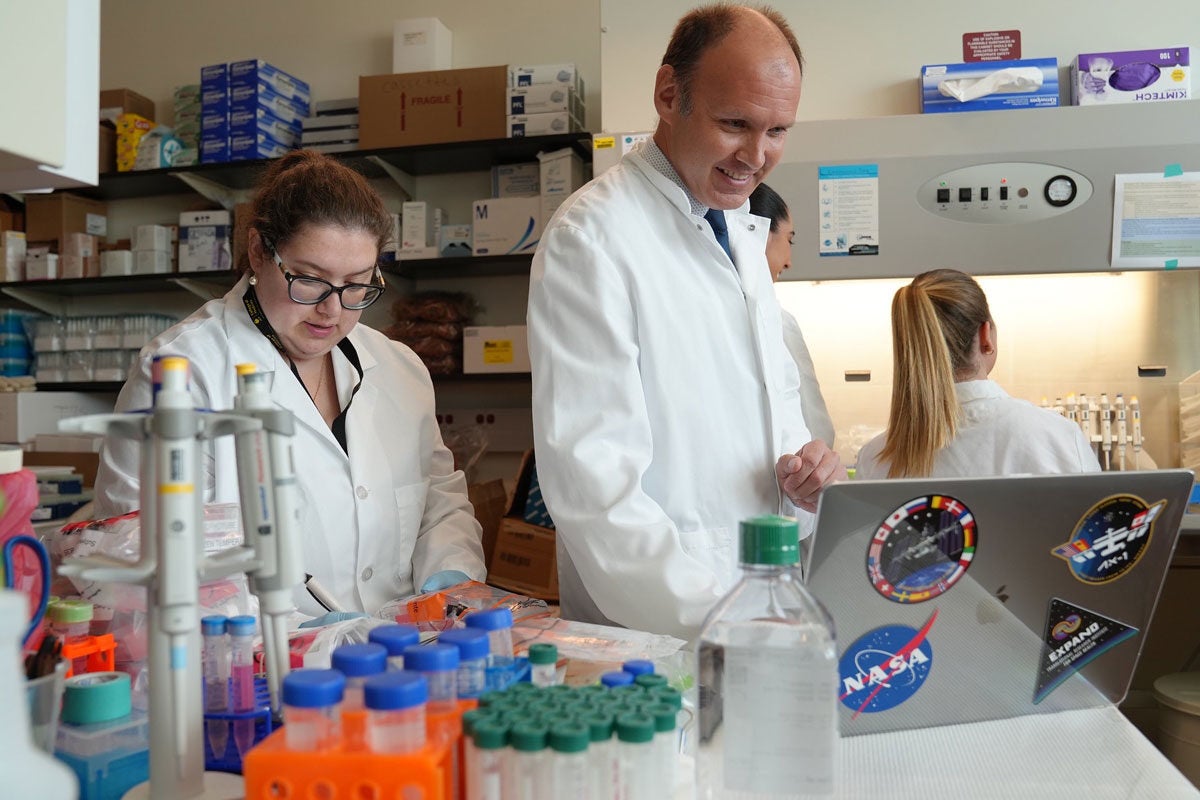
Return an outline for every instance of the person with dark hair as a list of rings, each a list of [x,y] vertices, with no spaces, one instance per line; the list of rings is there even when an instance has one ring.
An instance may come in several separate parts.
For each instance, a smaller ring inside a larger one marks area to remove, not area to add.
[[[229,409],[237,392],[236,365],[247,362],[272,375],[271,400],[295,415],[294,449],[299,490],[303,566],[345,610],[373,612],[387,601],[485,575],[480,529],[466,495],[466,482],[443,443],[435,417],[433,383],[417,355],[360,322],[362,311],[378,299],[386,287],[377,261],[391,237],[392,219],[378,194],[360,174],[328,156],[301,149],[274,161],[260,179],[252,208],[248,239],[249,269],[225,297],[211,301],[142,348],[116,403],[118,412],[151,406],[153,358],[172,354],[190,360],[190,388],[197,408]],[[125,513],[139,507],[139,445],[132,440],[110,437],[105,442],[96,483],[96,511],[101,517]],[[204,501],[229,504],[239,500],[233,438],[228,436],[206,443]],[[294,595],[300,611],[315,616],[325,611],[300,588]]]
[[[861,448],[855,478],[956,477],[1094,472],[1101,470],[1094,451],[1077,425],[1048,410],[1009,396],[997,383],[987,379],[997,360],[997,331],[983,290],[972,277],[954,269],[939,269],[922,273],[895,293],[892,304],[893,382],[888,429]]]
[[[800,391],[805,423],[813,436],[832,447],[834,443],[835,429],[820,389],[811,355],[796,318],[788,310],[781,309],[784,342],[796,365],[800,378]],[[766,252],[768,265],[773,281],[778,281],[784,271],[789,268],[794,234],[794,227],[787,204],[777,192],[763,182],[749,195],[750,213],[768,219],[770,223]]]
[[[748,197],[779,160],[801,96],[802,57],[786,20],[772,10],[720,3],[695,9],[680,19],[655,78],[654,101],[659,120],[654,136],[562,204],[547,225],[533,262],[528,309],[535,447],[542,495],[556,523],[560,604],[565,618],[618,625],[691,638],[714,603],[732,586],[738,572],[737,525],[747,517],[780,512],[809,517],[824,486],[846,475],[836,455],[804,427],[796,368],[783,345],[780,316],[766,264],[767,225],[748,212]]]

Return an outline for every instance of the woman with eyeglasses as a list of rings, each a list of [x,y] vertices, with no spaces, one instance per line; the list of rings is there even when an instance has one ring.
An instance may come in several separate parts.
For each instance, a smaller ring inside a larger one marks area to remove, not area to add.
[[[248,240],[249,270],[224,298],[213,300],[142,349],[116,404],[118,412],[151,406],[153,358],[171,354],[189,358],[191,388],[196,408],[231,409],[237,389],[236,365],[249,362],[272,375],[271,400],[295,415],[294,463],[300,485],[303,566],[343,608],[324,609],[301,586],[294,595],[299,611],[316,617],[330,610],[373,612],[389,600],[485,576],[480,529],[466,495],[466,481],[441,439],[434,409],[434,391],[428,372],[413,351],[359,322],[363,310],[377,300],[386,287],[377,262],[392,233],[392,221],[380,198],[361,175],[327,156],[301,149],[273,162],[260,180],[252,208]],[[96,516],[113,516],[139,507],[139,444],[111,436],[105,443],[96,484]],[[206,503],[233,503],[239,500],[233,436],[209,442],[205,453]]]

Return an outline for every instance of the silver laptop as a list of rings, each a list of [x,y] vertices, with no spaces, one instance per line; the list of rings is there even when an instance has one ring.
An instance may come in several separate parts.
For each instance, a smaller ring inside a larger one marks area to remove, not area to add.
[[[1119,703],[1127,692],[1171,557],[1194,478],[1188,469],[1070,475],[846,482],[828,487],[821,496],[814,537],[806,549],[806,584],[834,617],[839,655],[841,732],[843,736],[986,720]]]

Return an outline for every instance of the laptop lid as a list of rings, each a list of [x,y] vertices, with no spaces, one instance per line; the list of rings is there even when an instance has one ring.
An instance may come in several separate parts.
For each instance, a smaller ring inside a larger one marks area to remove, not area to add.
[[[851,735],[961,723],[1119,703],[1126,694],[1168,567],[1194,478],[1188,469],[1042,476],[854,481],[832,485],[823,491],[805,564],[808,586],[834,619],[839,656],[841,733]]]

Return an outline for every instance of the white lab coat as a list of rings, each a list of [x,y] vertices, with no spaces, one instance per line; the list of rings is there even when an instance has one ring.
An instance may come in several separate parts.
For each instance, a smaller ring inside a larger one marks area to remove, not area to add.
[[[797,320],[790,312],[781,309],[783,335],[786,348],[792,357],[799,373],[801,399],[805,424],[814,438],[819,439],[824,442],[832,449],[834,445],[835,428],[822,395],[812,359]]]
[[[528,318],[533,381],[533,421],[539,480],[558,533],[559,585],[563,616],[692,638],[709,610],[738,577],[738,521],[760,514],[797,512],[779,490],[773,467],[779,455],[797,450],[811,439],[803,422],[795,366],[783,346],[779,309],[764,256],[769,222],[742,209],[726,212],[730,241],[739,269],[728,260],[704,219],[691,214],[686,193],[635,153],[567,199],[547,227],[533,261]]]
[[[346,427],[349,456],[343,451],[307,393],[271,342],[253,326],[241,300],[248,284],[245,277],[223,298],[211,301],[182,322],[163,333],[143,349],[117,401],[117,410],[145,408],[150,404],[150,365],[155,354],[183,355],[190,360],[192,392],[197,408],[230,409],[236,392],[236,364],[251,363],[273,374],[271,399],[296,415],[294,450],[301,502],[302,564],[348,610],[374,611],[387,601],[413,594],[432,573],[453,568],[481,581],[485,578],[480,529],[466,495],[466,481],[441,439],[434,412],[434,392],[428,372],[410,349],[359,323],[349,335],[363,367],[362,385],[353,396]],[[97,515],[121,514],[139,507],[139,446],[131,440],[108,439],[97,478]],[[205,449],[206,501],[226,504],[239,501],[233,438],[226,435]],[[333,352],[338,393],[344,408],[359,377],[353,366],[336,347]],[[299,611],[313,616],[324,612],[301,587],[294,594]]]
[[[1054,413],[1023,400],[1012,398],[992,380],[974,380],[955,384],[960,410],[960,422],[954,439],[936,454],[931,477],[958,477],[1095,472],[1101,470],[1095,454],[1077,425]],[[886,437],[881,434],[863,446],[858,456],[855,478],[874,479],[887,478],[888,464],[878,459]]]

